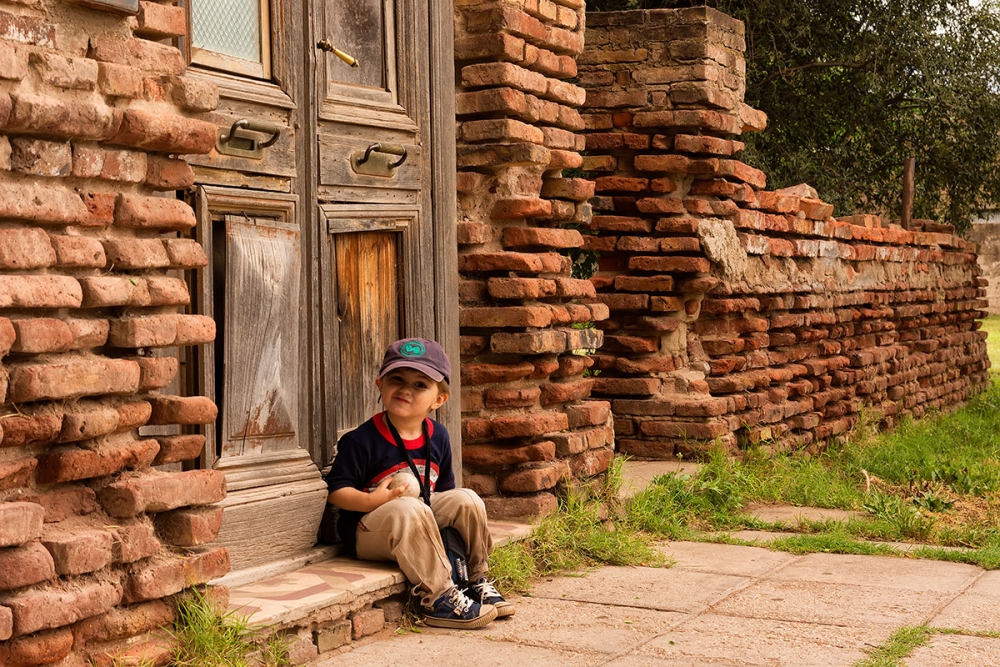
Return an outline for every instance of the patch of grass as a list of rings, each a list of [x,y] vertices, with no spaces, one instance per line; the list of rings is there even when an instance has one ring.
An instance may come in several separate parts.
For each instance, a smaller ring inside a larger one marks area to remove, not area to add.
[[[775,539],[767,544],[768,548],[796,554],[817,553],[827,553],[888,556],[899,555],[899,551],[888,545],[859,540],[841,531],[836,532],[812,534],[806,535],[792,535]]]
[[[618,494],[620,488],[622,459],[616,459],[609,471],[603,484],[591,487],[569,484],[557,512],[545,517],[536,525],[528,538],[493,550],[490,557],[490,574],[502,591],[528,592],[532,579],[541,575],[578,570],[599,565],[623,565],[666,566],[670,562],[652,546],[652,536],[629,528]]]
[[[177,605],[177,618],[171,634],[176,644],[172,667],[290,667],[286,654],[287,645],[282,638],[271,636],[262,639],[251,630],[245,617],[229,612],[223,612],[195,587],[191,592],[180,599]]]
[[[911,654],[915,649],[928,643],[931,634],[933,630],[925,625],[915,627],[905,627],[898,630],[883,644],[867,651],[868,657],[855,663],[854,667],[905,667],[903,659]]]

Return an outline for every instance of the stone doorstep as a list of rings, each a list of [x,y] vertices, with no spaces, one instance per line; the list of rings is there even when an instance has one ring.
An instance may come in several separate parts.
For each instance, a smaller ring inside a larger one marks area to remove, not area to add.
[[[246,617],[253,627],[286,627],[302,625],[301,621],[317,615],[325,622],[341,618],[376,601],[407,590],[407,583],[402,573],[394,564],[368,562],[346,557],[335,557],[315,562],[306,561],[303,566],[251,582],[231,585],[229,592],[229,611]],[[530,533],[531,526],[512,522],[490,522],[490,530],[496,546],[523,539]]]

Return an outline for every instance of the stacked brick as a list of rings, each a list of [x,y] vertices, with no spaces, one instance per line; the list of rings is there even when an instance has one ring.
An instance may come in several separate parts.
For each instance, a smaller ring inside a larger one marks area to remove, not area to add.
[[[216,127],[196,117],[217,105],[215,89],[182,76],[186,63],[179,50],[160,41],[185,33],[184,8],[144,1],[137,17],[125,17],[58,2],[16,0],[0,8],[0,460],[0,665],[8,666],[109,664],[112,655],[148,655],[163,663],[164,647],[150,633],[171,620],[172,606],[164,599],[228,571],[227,551],[204,546],[218,531],[222,510],[211,506],[225,496],[225,479],[215,471],[162,472],[152,467],[198,458],[205,441],[199,434],[143,437],[138,428],[147,425],[180,425],[189,431],[216,418],[216,408],[208,398],[162,395],[178,373],[177,347],[208,344],[216,333],[212,319],[183,313],[190,301],[188,284],[181,276],[208,264],[200,245],[183,234],[195,226],[195,214],[174,192],[192,186],[193,172],[176,154],[207,153],[214,145]],[[165,357],[151,354],[166,347]]]
[[[887,421],[959,404],[986,385],[988,364],[979,320],[986,305],[973,247],[943,227],[936,231],[906,231],[870,215],[833,220],[833,210],[807,186],[766,192],[766,175],[733,157],[744,148],[735,138],[743,132],[762,129],[767,118],[744,104],[743,24],[709,8],[590,14],[578,81],[587,89],[585,169],[595,183],[594,212],[585,248],[601,253],[598,272],[591,279],[612,317],[599,324],[606,341],[597,358],[593,395],[611,400],[618,450],[632,455],[659,459],[688,454],[712,440],[734,449],[752,444],[775,449],[816,448],[856,424],[863,406],[871,406]]]
[[[458,213],[464,484],[481,493],[492,516],[537,515],[555,508],[554,488],[571,473],[586,477],[605,471],[613,455],[609,403],[588,399],[594,380],[585,376],[592,362],[587,353],[601,346],[601,333],[593,325],[608,314],[588,280],[573,277],[573,255],[585,244],[580,229],[589,224],[593,185],[585,179],[565,177],[564,170],[580,167],[584,123],[577,109],[586,93],[568,80],[577,74],[575,57],[583,50],[584,4],[582,0],[503,0],[460,4],[456,13]]]

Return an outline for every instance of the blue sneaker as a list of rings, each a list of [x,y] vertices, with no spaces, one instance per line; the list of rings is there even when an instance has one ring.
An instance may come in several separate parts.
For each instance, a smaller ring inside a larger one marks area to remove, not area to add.
[[[431,607],[423,607],[423,618],[426,625],[434,627],[461,629],[475,629],[487,625],[497,617],[497,609],[490,604],[481,604],[469,598],[456,587],[452,587],[435,601]]]
[[[484,605],[491,605],[497,609],[497,618],[502,618],[514,615],[516,608],[511,602],[506,601],[492,583],[485,576],[475,581],[470,583],[469,587],[465,590],[465,594],[475,602]]]

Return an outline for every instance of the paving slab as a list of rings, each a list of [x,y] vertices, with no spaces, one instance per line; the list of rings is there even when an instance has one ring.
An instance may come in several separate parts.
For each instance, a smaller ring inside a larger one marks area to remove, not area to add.
[[[786,505],[761,505],[750,505],[744,508],[744,513],[762,521],[773,523],[779,522],[794,525],[801,520],[820,521],[844,521],[866,515],[862,512],[828,508],[806,507]]]
[[[938,593],[958,593],[978,579],[983,571],[976,566],[949,562],[879,556],[815,553],[803,556],[773,575],[774,579],[788,581],[807,581],[889,588],[897,590],[923,591]]]
[[[662,475],[683,473],[695,476],[703,465],[695,462],[677,460],[669,461],[639,461],[630,459],[625,461],[622,468],[622,485],[619,495],[623,498],[631,497],[651,484],[655,478]]]
[[[613,654],[623,652],[668,630],[689,616],[683,613],[659,611],[639,608],[532,597],[511,598],[517,610],[513,617],[492,623],[484,632],[492,639],[567,650]]]
[[[675,560],[674,568],[711,573],[748,577],[762,577],[795,561],[798,557],[787,553],[771,551],[763,548],[734,545],[679,541],[659,544],[655,547],[658,551]]]
[[[867,586],[798,581],[761,580],[727,597],[712,608],[713,612],[733,616],[859,627],[921,625],[940,607],[951,598],[951,594],[896,589],[880,586]]]
[[[584,576],[566,576],[549,578],[535,585],[532,591],[533,597],[539,597],[645,608],[663,611],[689,612],[700,611],[751,580],[745,577],[678,570],[673,568],[603,567],[588,573]]]
[[[929,622],[934,627],[969,630],[977,632],[1000,632],[1000,571],[992,571],[984,574],[967,590],[953,601]]]
[[[739,618],[707,613],[697,617],[639,647],[630,656],[649,656],[661,659],[685,658],[694,661],[701,660],[711,664],[734,659],[745,665],[775,665],[846,667],[863,658],[865,647],[882,643],[893,631],[889,628],[851,628],[833,625]]]
[[[511,642],[491,640],[487,635],[492,625],[476,631],[450,631],[424,630],[419,634],[405,633],[354,648],[345,654],[338,652],[328,657],[324,656],[311,663],[310,667],[413,667],[432,664],[436,667],[511,667],[517,665],[529,665],[533,667],[564,667],[568,665],[586,667],[604,664],[608,658],[607,653],[590,653],[527,645]]]
[[[1000,664],[1000,639],[957,635],[933,635],[928,645],[916,649],[905,661],[906,667],[940,667],[944,665],[959,665],[963,667],[994,667]]]

